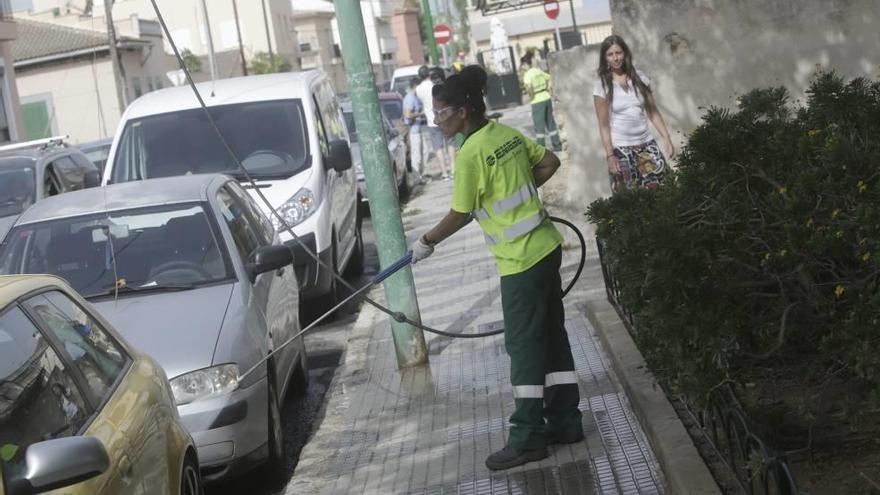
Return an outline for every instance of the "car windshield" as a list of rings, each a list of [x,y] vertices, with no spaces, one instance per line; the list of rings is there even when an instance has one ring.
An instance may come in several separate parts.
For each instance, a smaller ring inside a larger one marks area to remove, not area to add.
[[[106,214],[73,217],[19,226],[9,233],[0,253],[0,274],[48,273],[63,277],[78,291],[86,297],[113,295],[117,290],[150,290],[163,287],[174,288],[198,286],[230,278],[231,272],[227,255],[215,227],[210,223],[201,204],[178,205],[117,211]]]
[[[417,75],[413,74],[414,75],[402,76],[398,77],[394,79],[394,83],[391,89],[404,97],[410,86],[410,81],[418,77]]]
[[[0,217],[18,215],[35,201],[36,194],[35,173],[33,167],[23,165],[31,160],[15,159],[2,159],[0,163]],[[11,160],[16,160],[23,163],[4,163]],[[9,167],[6,165],[14,165]]]
[[[116,183],[151,178],[203,173],[225,173],[242,178],[238,167],[201,108],[166,113],[132,120],[125,125],[113,162],[112,182]],[[303,109],[300,100],[279,100],[217,106],[208,108],[212,118],[235,155],[255,179],[282,179],[294,175],[310,166]]]
[[[402,119],[403,113],[403,109],[402,100],[395,99],[393,100],[380,100],[382,112],[390,122],[396,122]]]

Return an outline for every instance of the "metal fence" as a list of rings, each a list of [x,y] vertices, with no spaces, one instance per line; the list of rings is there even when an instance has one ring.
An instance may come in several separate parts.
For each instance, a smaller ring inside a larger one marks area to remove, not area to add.
[[[735,479],[743,492],[749,494],[804,495],[808,492],[801,491],[784,455],[775,454],[754,432],[734,389],[727,383],[711,391],[705,408],[696,408],[688,397],[677,397],[699,429],[702,435],[726,468],[731,478]],[[596,241],[608,299],[635,340],[638,335],[638,323],[631,311],[622,304],[620,297],[621,287],[615,275],[613,266],[609,261],[602,241],[597,236]]]

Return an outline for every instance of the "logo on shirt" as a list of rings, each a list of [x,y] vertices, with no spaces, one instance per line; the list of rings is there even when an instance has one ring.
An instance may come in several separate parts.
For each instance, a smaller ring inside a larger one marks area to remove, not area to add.
[[[501,160],[506,154],[523,144],[523,139],[519,136],[515,136],[499,147],[495,149],[492,155],[488,156],[486,162],[488,166],[493,166],[496,162]]]

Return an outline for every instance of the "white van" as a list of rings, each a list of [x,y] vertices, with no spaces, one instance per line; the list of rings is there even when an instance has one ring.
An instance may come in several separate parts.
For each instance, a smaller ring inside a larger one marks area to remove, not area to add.
[[[409,89],[411,80],[418,78],[418,71],[421,65],[412,65],[408,66],[400,67],[394,70],[391,81],[390,90],[398,93],[402,96],[405,96]]]
[[[363,268],[363,243],[357,211],[357,192],[348,135],[341,110],[330,82],[322,71],[312,71],[253,76],[200,83],[197,87],[223,137],[255,181],[256,185],[303,241],[337,272],[359,273]],[[107,184],[161,177],[205,173],[225,173],[239,179],[272,220],[276,229],[282,229],[280,223],[254,191],[217,135],[188,85],[149,93],[132,102],[123,115],[104,170],[103,183]],[[303,299],[321,297],[324,305],[336,303],[340,293],[336,279],[302,250],[285,230],[280,237],[294,248],[296,273]]]

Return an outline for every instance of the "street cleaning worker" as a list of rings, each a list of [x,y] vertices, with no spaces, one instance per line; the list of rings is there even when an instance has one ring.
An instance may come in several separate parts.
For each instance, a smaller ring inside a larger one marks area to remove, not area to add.
[[[442,220],[412,244],[412,263],[416,264],[432,254],[434,247],[475,218],[480,224],[499,271],[505,331],[505,346],[511,360],[511,378],[515,399],[515,411],[510,418],[511,425],[506,447],[485,459],[487,467],[494,470],[505,469],[548,457],[547,444],[579,442],[583,437],[577,379],[564,321],[560,270],[562,237],[548,217],[536,190],[555,173],[561,162],[556,156],[511,127],[487,120],[483,94],[488,75],[480,66],[470,65],[433,88],[434,120],[447,137],[461,132],[466,137],[456,158],[451,209]]]
[[[551,76],[539,68],[534,66],[532,57],[527,55],[520,60],[521,68],[525,70],[523,77],[523,85],[527,89],[531,103],[532,117],[538,144],[545,146],[545,137],[549,135],[554,151],[561,151],[561,143],[558,130],[554,118],[550,90]]]

